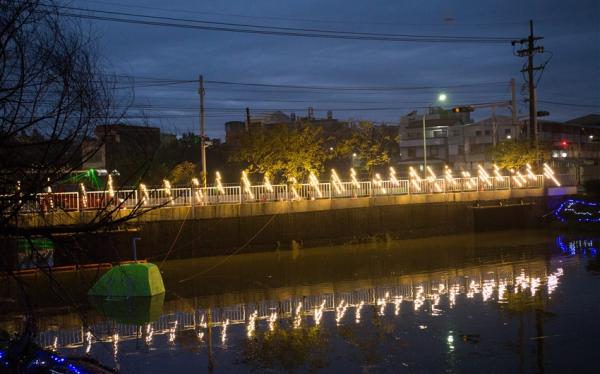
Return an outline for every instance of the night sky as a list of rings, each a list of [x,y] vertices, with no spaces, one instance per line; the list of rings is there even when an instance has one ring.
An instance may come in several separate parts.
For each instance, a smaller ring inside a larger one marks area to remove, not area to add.
[[[196,80],[201,72],[208,81],[218,81],[325,87],[321,89],[246,86],[206,83],[207,131],[209,136],[222,137],[226,120],[244,120],[244,107],[250,107],[253,116],[265,111],[280,109],[306,116],[306,107],[314,106],[317,117],[325,117],[325,110],[332,109],[335,118],[397,122],[400,116],[416,109],[421,110],[433,103],[440,92],[448,94],[447,106],[510,100],[509,79],[516,78],[520,115],[526,115],[528,109],[523,100],[526,90],[520,70],[527,59],[514,56],[511,43],[456,43],[402,42],[316,38],[225,32],[100,21],[81,20],[85,24],[91,23],[107,70],[112,73],[135,77],[135,99],[129,113],[131,123],[144,122],[138,117],[143,113],[150,125],[158,125],[165,131],[180,134],[187,131],[198,132],[198,104],[197,83],[178,80]],[[517,38],[527,37],[529,30],[528,19],[534,19],[535,34],[545,37],[540,43],[547,52],[536,57],[536,65],[548,61],[538,86],[538,109],[551,112],[549,119],[564,120],[600,111],[600,3],[596,0],[517,0],[486,2],[472,0],[340,1],[323,1],[239,0],[235,1],[153,0],[96,1],[74,0],[68,3],[72,7],[185,19],[175,23],[192,24],[192,20],[307,29],[347,31],[365,33]],[[485,110],[477,110],[475,118],[484,118],[490,114]],[[371,90],[347,90],[352,87],[367,87]],[[110,17],[133,18],[114,14]],[[396,87],[389,91],[380,87]],[[505,109],[498,114],[510,114]]]

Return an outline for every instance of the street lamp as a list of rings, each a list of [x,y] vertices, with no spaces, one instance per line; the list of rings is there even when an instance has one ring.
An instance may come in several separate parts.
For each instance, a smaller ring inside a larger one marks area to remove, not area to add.
[[[424,166],[423,171],[425,171],[427,167],[427,155],[426,134],[426,120],[427,112],[423,113],[422,122],[423,144],[423,154]],[[438,102],[445,102],[447,98],[447,94],[442,93],[438,95],[437,103]],[[433,106],[433,102],[429,107]]]

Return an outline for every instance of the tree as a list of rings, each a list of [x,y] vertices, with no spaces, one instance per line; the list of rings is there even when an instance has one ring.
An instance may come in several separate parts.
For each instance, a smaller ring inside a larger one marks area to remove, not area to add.
[[[283,124],[269,127],[254,128],[241,136],[238,147],[233,152],[230,157],[230,161],[236,161],[246,163],[248,172],[265,174],[286,179],[295,178],[300,179],[305,177],[311,172],[317,174],[323,171],[325,162],[330,156],[325,151],[321,128],[303,124],[296,126],[290,126]]]
[[[504,140],[491,149],[491,155],[494,161],[499,167],[510,170],[511,169],[519,169],[528,164],[532,165],[539,160],[542,160],[548,152],[544,147],[540,147],[536,148],[531,146],[527,141],[521,142],[517,142],[509,140]]]
[[[190,185],[192,179],[200,174],[199,173],[197,166],[191,162],[185,161],[176,165],[172,170],[169,176],[170,182],[176,185]]]
[[[20,218],[24,213],[46,215],[40,208],[40,193],[47,192],[49,188],[63,182],[80,170],[84,162],[96,154],[101,144],[91,147],[86,143],[98,125],[117,123],[123,116],[125,110],[118,110],[114,95],[116,80],[107,75],[102,67],[91,36],[76,22],[65,18],[60,7],[51,0],[0,0],[0,248],[3,254],[0,258],[0,271],[16,282],[26,318],[25,329],[18,339],[18,347],[27,347],[35,331],[33,313],[24,282],[14,270],[18,265],[15,247],[22,243],[29,244],[30,258],[45,257],[42,246],[52,240],[65,256],[77,261],[84,252],[77,242],[81,234],[113,229],[144,212],[140,207],[121,213],[121,204],[118,199],[82,219],[83,223],[71,226],[23,226]],[[51,272],[33,262],[47,278],[56,297],[79,308],[66,291],[58,286]]]
[[[398,138],[388,130],[388,126],[382,126],[376,127],[373,123],[366,121],[361,121],[354,130],[350,138],[342,142],[338,148],[338,154],[347,157],[351,157],[355,152],[358,158],[364,162],[365,169],[372,173],[375,167],[388,163],[393,152],[398,149]]]
[[[66,18],[52,1],[28,0],[0,0],[0,196],[0,236],[17,235],[27,237],[35,235],[52,235],[61,230],[71,232],[87,232],[112,228],[140,214],[143,210],[133,209],[130,215],[115,218],[119,203],[98,211],[94,217],[80,226],[31,228],[19,227],[16,217],[39,203],[39,193],[46,192],[48,188],[63,182],[72,174],[81,169],[83,163],[96,154],[103,143],[97,142],[92,147],[88,141],[97,126],[117,123],[124,117],[126,109],[116,109],[127,103],[117,102],[114,94],[117,81],[104,71],[91,36],[77,23]]]

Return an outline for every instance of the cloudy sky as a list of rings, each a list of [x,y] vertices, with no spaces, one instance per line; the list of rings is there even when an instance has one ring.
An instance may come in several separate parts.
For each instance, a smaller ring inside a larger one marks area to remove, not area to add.
[[[277,108],[303,116],[311,105],[319,118],[330,108],[336,118],[397,122],[400,116],[416,109],[421,111],[433,103],[440,92],[448,94],[447,106],[510,100],[510,78],[516,79],[521,115],[527,115],[525,81],[520,71],[525,60],[514,55],[509,39],[527,37],[529,30],[528,19],[534,19],[535,34],[545,37],[539,43],[546,51],[536,57],[536,65],[548,62],[538,83],[539,110],[551,111],[551,119],[564,120],[600,111],[600,2],[596,0],[516,0],[497,1],[463,0],[344,1],[218,0],[114,0],[110,1],[73,0],[63,3],[72,7],[116,13],[87,12],[71,9],[71,13],[150,22],[154,25],[103,20],[82,20],[93,24],[108,71],[133,78],[136,99],[130,113],[133,122],[140,122],[135,117],[143,113],[148,122],[175,133],[198,130],[198,105],[197,80],[200,73],[206,81],[207,132],[212,137],[222,137],[226,120],[243,120],[245,107],[249,107],[253,116]],[[370,34],[436,36],[437,41],[402,41],[362,40],[206,30],[204,26],[299,33],[285,28],[323,30]],[[438,36],[455,36],[483,39],[465,42],[440,42]],[[216,83],[218,82],[267,84],[272,87]],[[481,118],[490,114],[485,110],[477,110],[476,117]],[[167,18],[140,18],[135,14]],[[177,24],[181,26],[160,26],[155,23]]]

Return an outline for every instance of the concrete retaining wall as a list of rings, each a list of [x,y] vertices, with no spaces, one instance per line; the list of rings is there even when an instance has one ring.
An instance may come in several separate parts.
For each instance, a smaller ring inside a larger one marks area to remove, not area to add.
[[[187,219],[200,219],[229,218],[294,213],[299,213],[329,210],[349,209],[379,206],[466,202],[520,199],[544,196],[546,191],[542,189],[515,189],[511,190],[463,192],[458,193],[420,194],[356,198],[288,201],[257,203],[231,204],[204,206],[166,206],[149,211],[137,219],[137,223],[161,221],[177,221]],[[97,212],[90,210],[78,212],[59,212],[44,214],[27,214],[19,217],[19,226],[24,228],[33,227],[82,225],[94,219]],[[130,212],[127,208],[117,211],[113,214],[114,218],[126,217]],[[556,193],[562,195],[569,193],[561,190]]]
[[[388,196],[369,198],[332,199],[188,207],[166,207],[150,211],[132,222],[141,228],[141,232],[105,235],[106,245],[101,245],[99,236],[94,236],[89,246],[90,256],[96,262],[131,258],[130,236],[141,236],[142,240],[138,243],[138,258],[149,258],[155,261],[160,260],[171,249],[170,259],[291,248],[295,246],[308,246],[400,238],[412,238],[501,229],[535,227],[541,224],[540,218],[563,199],[561,195],[569,191],[546,191],[542,189],[485,191],[467,193]],[[27,218],[24,225],[77,224],[90,219],[93,212],[50,214],[44,217],[34,216]],[[116,215],[126,215],[129,211],[121,210]]]
[[[512,200],[492,201],[478,203],[470,202],[416,204],[370,205],[350,208],[277,213],[215,218],[190,219],[183,221],[164,221],[144,222],[141,235],[142,239],[138,247],[143,257],[161,258],[169,248],[173,248],[170,258],[180,258],[246,252],[292,248],[296,245],[307,246],[413,238],[505,229],[538,227],[543,224],[541,217],[552,208],[545,197]]]

